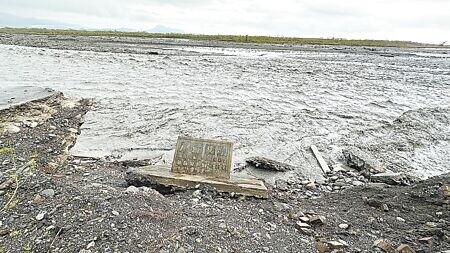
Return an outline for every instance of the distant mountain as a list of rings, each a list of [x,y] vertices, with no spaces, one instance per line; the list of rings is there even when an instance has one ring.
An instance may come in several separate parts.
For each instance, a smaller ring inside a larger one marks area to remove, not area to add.
[[[146,32],[153,33],[183,33],[183,31],[179,29],[169,27],[162,25],[156,25],[155,27],[150,30],[149,30]]]
[[[60,29],[81,29],[82,27],[80,26],[69,24],[42,19],[23,17],[18,16],[0,12],[0,27],[20,27],[37,28]]]

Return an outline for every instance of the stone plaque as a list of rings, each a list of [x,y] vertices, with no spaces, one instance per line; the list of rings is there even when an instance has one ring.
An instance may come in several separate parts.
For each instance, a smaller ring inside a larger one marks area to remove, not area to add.
[[[230,177],[233,147],[233,143],[224,141],[220,141],[194,138],[184,136],[180,136],[177,141],[176,148],[172,165],[172,172],[185,174],[206,176],[229,179]]]

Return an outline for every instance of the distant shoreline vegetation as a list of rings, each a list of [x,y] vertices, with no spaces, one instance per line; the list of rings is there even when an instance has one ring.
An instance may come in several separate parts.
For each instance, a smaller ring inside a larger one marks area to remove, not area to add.
[[[74,30],[62,29],[29,28],[0,28],[0,34],[21,34],[44,35],[57,35],[80,36],[105,36],[128,37],[155,38],[170,38],[183,39],[232,42],[264,44],[271,44],[324,45],[362,46],[389,47],[411,47],[415,48],[420,47],[442,47],[435,44],[427,44],[415,42],[405,41],[373,40],[362,40],[331,38],[307,38],[285,37],[257,36],[233,35],[207,35],[193,34],[171,33],[159,33],[137,32],[109,31]]]

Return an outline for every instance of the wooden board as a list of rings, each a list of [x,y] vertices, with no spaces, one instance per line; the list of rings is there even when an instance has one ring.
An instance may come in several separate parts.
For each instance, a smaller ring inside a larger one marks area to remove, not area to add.
[[[233,143],[225,141],[212,140],[195,138],[184,136],[179,136],[177,142],[172,167],[172,172],[177,173],[208,176],[218,178],[223,178],[227,179],[230,178],[231,166],[232,161]]]
[[[320,153],[318,149],[315,145],[311,145],[311,149],[315,156],[319,164],[322,169],[322,170],[325,174],[329,172],[330,172],[330,170],[327,164]]]
[[[195,185],[204,184],[215,187],[220,192],[234,192],[234,193],[246,196],[253,196],[259,198],[268,198],[268,191],[262,180],[232,176],[228,179],[209,177],[198,175],[191,175],[171,172],[170,168],[167,166],[145,166],[147,167],[133,168],[129,169],[126,173],[125,178],[128,184],[132,185],[153,187],[158,186],[172,186],[184,188],[191,188],[197,186]]]

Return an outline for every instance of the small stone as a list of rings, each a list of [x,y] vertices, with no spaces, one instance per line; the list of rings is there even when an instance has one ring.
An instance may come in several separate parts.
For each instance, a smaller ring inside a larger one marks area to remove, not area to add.
[[[305,189],[312,191],[317,189],[317,187],[315,183],[313,182],[311,182],[305,185]]]
[[[77,134],[78,132],[78,130],[74,128],[70,128],[67,130],[71,133]]]
[[[139,192],[139,188],[138,188],[134,186],[129,186],[125,191],[126,193],[130,193],[134,194]]]
[[[432,245],[433,243],[433,237],[423,237],[425,238],[421,238],[418,240],[420,243]]]
[[[436,212],[437,217],[438,216],[442,216],[443,214],[443,212]],[[1,180],[0,179],[0,181],[1,181]]]
[[[340,250],[346,247],[343,243],[336,241],[329,241],[326,243],[330,246],[329,247],[332,251],[336,250]]]
[[[349,225],[347,224],[340,224],[338,225],[340,229],[344,229],[344,230],[349,228]]]
[[[396,220],[400,222],[405,222],[405,219],[404,219],[400,217],[396,217]]]
[[[45,199],[38,194],[37,194],[33,200],[32,203],[38,205],[43,204],[45,201]]]
[[[112,212],[113,215],[118,216],[119,216],[119,212],[118,212],[114,210]]]
[[[373,247],[379,248],[385,251],[386,252],[395,252],[395,248],[392,243],[391,243],[387,241],[382,239],[378,239],[373,243]]]
[[[434,222],[426,222],[425,225],[430,228],[436,228],[437,226],[438,225]]]
[[[328,253],[332,251],[329,246],[328,243],[327,243],[323,241],[320,241],[316,242],[316,243],[315,247],[318,253]]]
[[[324,225],[326,221],[326,218],[323,216],[319,215],[315,215],[310,217],[310,223],[314,225]]]
[[[300,230],[302,228],[310,228],[310,225],[306,223],[300,222],[296,222],[295,227]]]
[[[415,253],[415,252],[410,246],[405,244],[401,244],[397,249],[398,252],[401,253]]]
[[[34,128],[38,126],[38,122],[31,122],[31,124],[30,122],[28,126],[31,128]]]
[[[18,127],[13,125],[9,125],[4,128],[4,133],[17,133],[21,131],[22,130]]]
[[[35,218],[38,222],[39,221],[43,220],[46,214],[46,212],[42,212],[38,214]]]
[[[55,194],[55,191],[52,189],[46,189],[42,191],[41,191],[40,195],[46,198],[53,198]]]
[[[389,206],[388,208],[387,204],[383,203],[382,206],[383,211],[388,212],[389,210]]]
[[[364,183],[360,181],[356,180],[354,181],[352,181],[352,185],[355,186],[360,186],[364,185]]]
[[[95,246],[95,242],[93,241],[89,243],[86,247],[87,251],[88,250],[94,247]]]
[[[192,194],[192,196],[197,198],[201,196],[202,194],[201,190],[195,190]]]
[[[311,220],[307,217],[300,217],[299,219],[303,222],[308,222]]]
[[[226,229],[227,227],[228,226],[224,223],[220,223],[219,226],[220,229]]]
[[[450,198],[450,185],[444,185],[443,188],[443,192],[444,198]]]

